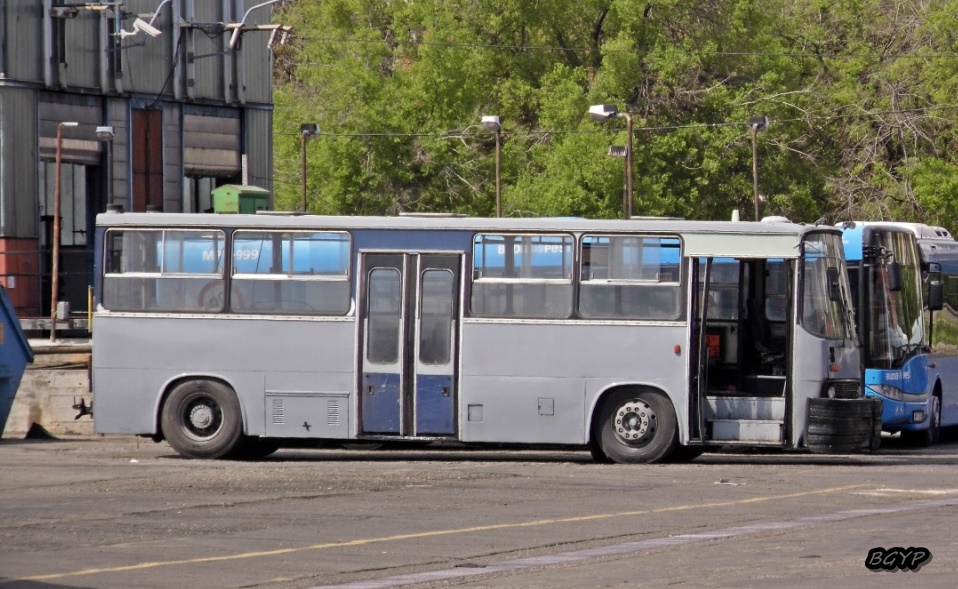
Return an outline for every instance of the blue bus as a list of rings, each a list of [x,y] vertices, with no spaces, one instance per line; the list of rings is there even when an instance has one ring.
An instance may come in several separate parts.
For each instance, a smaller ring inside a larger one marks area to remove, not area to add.
[[[882,399],[882,429],[892,433],[900,432],[902,439],[916,445],[927,446],[938,442],[942,427],[958,425],[958,244],[946,229],[915,223],[850,222],[843,224],[843,239],[855,304],[857,323],[861,329],[865,395]]]
[[[95,302],[92,373],[95,430],[100,433],[140,435],[167,442],[182,455],[199,458],[257,458],[286,445],[380,443],[516,444],[581,447],[601,461],[642,463],[691,458],[707,449],[730,445],[830,452],[857,452],[873,447],[881,404],[862,395],[859,351],[840,229],[779,222],[756,223],[661,220],[485,219],[462,217],[330,217],[309,215],[114,213],[97,216]]]

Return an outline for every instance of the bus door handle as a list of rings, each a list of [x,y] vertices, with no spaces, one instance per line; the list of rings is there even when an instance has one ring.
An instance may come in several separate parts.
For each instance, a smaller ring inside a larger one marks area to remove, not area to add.
[[[441,390],[442,396],[444,397],[448,397],[450,396],[450,392],[449,387],[443,386]]]
[[[372,385],[368,385],[368,387],[367,391],[369,395],[374,395],[374,386]]]

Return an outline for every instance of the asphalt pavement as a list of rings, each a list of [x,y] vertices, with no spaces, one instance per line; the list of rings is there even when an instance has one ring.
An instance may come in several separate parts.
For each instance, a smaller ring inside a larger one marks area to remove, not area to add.
[[[690,463],[634,466],[594,464],[586,451],[422,448],[407,449],[289,449],[257,462],[189,460],[178,457],[167,445],[125,436],[66,440],[0,440],[0,589],[202,587],[299,589],[325,587],[716,587],[954,587],[958,578],[958,443],[947,442],[929,449],[910,448],[888,438],[878,453],[859,455],[819,455],[781,451],[708,453]],[[925,548],[929,556],[910,569],[920,552],[894,549]]]

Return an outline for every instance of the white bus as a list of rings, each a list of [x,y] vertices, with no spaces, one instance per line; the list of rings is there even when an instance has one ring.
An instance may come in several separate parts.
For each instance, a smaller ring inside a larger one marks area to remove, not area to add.
[[[97,433],[142,435],[166,441],[181,455],[202,458],[263,457],[286,444],[315,442],[441,442],[583,447],[601,461],[640,463],[692,458],[710,447],[735,445],[847,452],[874,447],[881,403],[864,398],[840,229],[783,223],[711,222],[665,220],[485,219],[451,216],[331,217],[287,214],[228,215],[111,212],[97,216],[93,367],[94,422]]]

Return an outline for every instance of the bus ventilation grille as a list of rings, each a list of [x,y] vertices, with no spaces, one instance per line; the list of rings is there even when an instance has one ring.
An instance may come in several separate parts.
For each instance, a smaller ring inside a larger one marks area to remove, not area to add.
[[[283,398],[274,398],[272,401],[272,424],[281,425],[285,423],[285,410]]]

